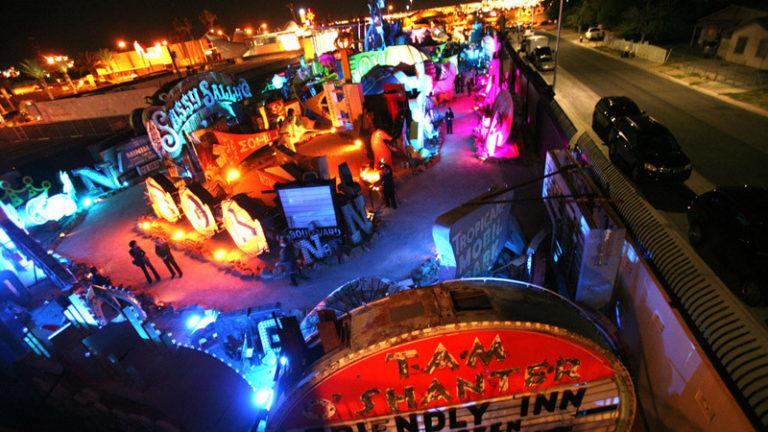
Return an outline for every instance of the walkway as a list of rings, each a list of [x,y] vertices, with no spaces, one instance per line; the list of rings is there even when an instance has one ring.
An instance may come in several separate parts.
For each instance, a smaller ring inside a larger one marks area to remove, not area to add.
[[[515,184],[541,175],[542,163],[525,164],[518,160],[503,163],[481,162],[472,154],[472,129],[477,121],[469,98],[459,98],[451,104],[456,115],[454,127],[456,133],[447,137],[440,161],[425,172],[399,179],[398,197],[401,205],[396,211],[385,210],[380,235],[368,245],[369,250],[359,254],[342,264],[322,267],[309,274],[310,279],[293,288],[286,280],[257,281],[245,280],[217,270],[214,266],[177,254],[177,259],[184,272],[183,279],[164,279],[145,288],[158,300],[178,306],[194,304],[226,310],[231,310],[280,302],[287,309],[312,307],[332,291],[347,281],[363,276],[377,276],[396,281],[409,277],[410,272],[436,253],[432,237],[432,225],[437,216],[485,191],[493,185]],[[132,231],[137,219],[150,209],[144,200],[142,187],[136,186],[94,206],[84,222],[64,240],[57,250],[62,255],[93,263],[116,281],[135,287],[146,287],[140,270],[131,264],[127,251],[129,240],[136,237]],[[541,204],[526,202],[516,213],[522,224],[539,222],[547,217]],[[532,198],[540,195],[540,188],[536,185],[517,192],[516,198]],[[140,245],[149,252],[152,246],[148,240],[138,239]],[[161,275],[168,275],[159,260],[153,259]]]

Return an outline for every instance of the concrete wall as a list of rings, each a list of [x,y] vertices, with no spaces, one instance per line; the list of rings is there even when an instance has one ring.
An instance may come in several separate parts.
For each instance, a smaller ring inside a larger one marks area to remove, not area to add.
[[[644,260],[640,259],[635,246],[626,242],[621,260],[617,288],[619,299],[617,310],[617,320],[633,361],[635,385],[649,430],[749,431],[754,429],[689,329],[685,321]]]
[[[764,70],[768,68],[768,56],[759,59],[756,55],[759,44],[762,39],[768,39],[768,31],[756,22],[737,29],[729,39],[724,39],[721,44],[721,49],[718,50],[718,54],[727,61],[733,63],[740,64]],[[747,43],[743,53],[739,54],[735,53],[735,49],[738,41],[741,37],[747,38]]]

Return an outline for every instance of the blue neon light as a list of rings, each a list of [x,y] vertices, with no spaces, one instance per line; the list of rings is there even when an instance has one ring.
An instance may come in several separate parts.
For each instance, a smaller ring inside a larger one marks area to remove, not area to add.
[[[195,330],[199,323],[202,318],[201,316],[195,314],[188,317],[185,322],[186,326],[189,330]]]
[[[273,400],[274,393],[273,389],[268,388],[264,388],[257,391],[254,395],[253,401],[256,406],[264,409],[269,410],[272,404]]]

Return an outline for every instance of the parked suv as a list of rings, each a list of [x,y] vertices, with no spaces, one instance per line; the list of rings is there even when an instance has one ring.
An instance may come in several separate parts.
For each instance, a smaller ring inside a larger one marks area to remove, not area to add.
[[[600,41],[604,40],[605,36],[605,34],[604,30],[598,27],[590,27],[585,33],[585,37],[587,40],[594,41]]]
[[[689,237],[692,244],[697,247],[710,246],[719,254],[719,261],[738,277],[736,285],[732,287],[745,303],[755,306],[765,302],[768,292],[768,230],[768,189],[751,186],[737,186],[733,187],[718,187],[695,198],[688,207]]]
[[[621,167],[636,181],[647,179],[664,181],[681,182],[687,180],[690,176],[692,169],[689,158],[684,154],[678,143],[668,129],[649,116],[642,115],[636,116],[623,117],[617,120],[609,138],[609,155],[612,162]]]
[[[622,117],[641,115],[642,111],[632,99],[622,96],[608,96],[600,99],[596,104],[592,120],[592,128],[602,140],[607,141],[616,121]]]

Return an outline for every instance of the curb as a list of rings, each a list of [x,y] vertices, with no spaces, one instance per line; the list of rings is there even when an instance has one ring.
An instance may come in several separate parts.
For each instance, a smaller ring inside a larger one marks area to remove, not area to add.
[[[768,110],[760,108],[751,104],[739,101],[722,94],[709,90],[690,85],[684,81],[655,70],[645,68],[636,64],[631,60],[621,58],[620,56],[616,56],[598,49],[568,40],[572,43],[583,48],[591,50],[600,54],[628,64],[652,74],[656,75],[683,86],[718,99],[724,102],[753,113],[768,118]]]

